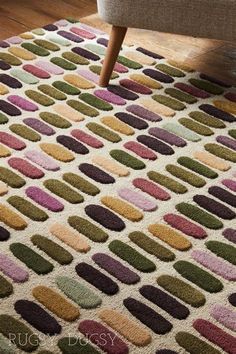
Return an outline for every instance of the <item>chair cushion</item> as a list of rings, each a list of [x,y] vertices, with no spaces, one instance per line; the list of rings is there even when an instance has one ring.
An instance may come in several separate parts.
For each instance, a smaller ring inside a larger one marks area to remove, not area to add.
[[[111,24],[119,26],[139,28],[154,30],[164,32],[188,35],[192,36],[228,40],[236,40],[236,0],[98,0],[98,10],[101,18],[105,21]]]

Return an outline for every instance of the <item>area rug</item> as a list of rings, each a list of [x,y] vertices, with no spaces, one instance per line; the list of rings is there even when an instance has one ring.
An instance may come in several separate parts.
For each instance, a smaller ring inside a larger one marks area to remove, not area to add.
[[[106,89],[98,87],[99,74],[108,41],[105,33],[75,21],[63,20],[0,42],[0,249],[0,353],[22,353],[26,352],[76,354],[107,353],[111,354],[144,353],[172,354],[177,353],[205,354],[236,353],[236,295],[235,291],[236,269],[236,232],[235,227],[236,173],[232,166],[236,161],[236,92],[235,88],[177,62],[170,61],[141,47],[123,47],[114,70],[110,86]]]

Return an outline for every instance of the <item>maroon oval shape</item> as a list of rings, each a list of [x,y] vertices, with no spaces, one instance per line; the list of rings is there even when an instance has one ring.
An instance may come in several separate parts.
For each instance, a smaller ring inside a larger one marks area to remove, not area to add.
[[[18,108],[11,104],[3,100],[0,100],[0,110],[7,114],[11,116],[17,116],[21,115],[21,111]]]
[[[99,205],[91,204],[87,206],[86,205],[85,210],[86,214],[91,217],[94,221],[96,221],[106,228],[115,231],[121,231],[125,228],[125,224],[122,219],[121,219],[115,214],[108,209],[105,208]]]
[[[9,165],[20,172],[25,176],[34,179],[39,179],[43,177],[44,176],[44,172],[31,164],[27,161],[21,158],[15,158],[13,157],[8,160]]]
[[[62,144],[65,147],[74,152],[80,154],[84,154],[82,155],[89,153],[89,150],[81,143],[77,140],[71,137],[64,135],[58,135],[56,139],[58,143]]]
[[[108,184],[115,183],[115,179],[111,176],[99,168],[93,165],[87,163],[83,163],[79,165],[79,170],[92,179],[103,184]]]

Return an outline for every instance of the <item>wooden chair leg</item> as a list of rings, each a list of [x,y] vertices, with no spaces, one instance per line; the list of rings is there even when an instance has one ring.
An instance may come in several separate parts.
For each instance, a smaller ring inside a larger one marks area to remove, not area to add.
[[[127,30],[128,29],[124,27],[112,26],[109,42],[104,61],[103,66],[101,71],[99,85],[103,87],[106,87],[109,83],[110,78],[116,61]]]

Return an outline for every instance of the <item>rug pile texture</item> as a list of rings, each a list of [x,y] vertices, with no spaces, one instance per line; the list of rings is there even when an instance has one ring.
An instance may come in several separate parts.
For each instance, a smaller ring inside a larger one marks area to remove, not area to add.
[[[0,42],[0,353],[83,354],[107,353],[112,354],[173,354],[180,353],[205,354],[236,353],[236,294],[235,290],[236,270],[236,232],[235,228],[236,182],[234,165],[236,161],[236,92],[235,88],[177,62],[170,61],[141,47],[123,47],[117,61],[109,88],[99,88],[98,80],[108,40],[106,33],[74,21],[62,20],[55,23]]]

